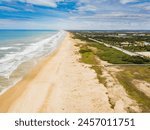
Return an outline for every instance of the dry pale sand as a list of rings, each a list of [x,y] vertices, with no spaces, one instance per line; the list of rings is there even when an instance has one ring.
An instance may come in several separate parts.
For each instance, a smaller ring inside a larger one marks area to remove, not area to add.
[[[150,97],[150,83],[149,83],[145,81],[135,79],[134,78],[133,83],[137,89],[143,92],[146,96]]]
[[[114,108],[114,112],[129,112],[127,111],[134,112],[140,112],[141,110],[135,100],[131,99],[122,85],[121,85],[116,77],[116,73],[121,70],[114,67],[106,67],[104,66],[102,69],[102,74],[103,72],[102,76],[105,77],[106,81],[105,80],[105,85],[108,91],[108,95],[110,102]],[[100,61],[102,62],[100,63],[105,65],[106,64],[105,63],[101,63],[104,62],[105,61]]]
[[[102,82],[107,90],[107,95],[109,99],[109,103],[111,104],[111,108],[113,108],[113,111],[116,112],[141,112],[141,110],[139,106],[135,100],[131,99],[131,97],[127,94],[125,89],[124,88],[117,79],[116,74],[123,70],[119,67],[111,66],[113,64],[108,63],[107,61],[103,61],[97,57],[96,59],[100,66],[102,72],[101,77],[105,79],[106,80]],[[88,48],[92,49],[96,54],[96,48],[90,47]]]
[[[78,52],[78,47],[75,46],[75,42],[70,38],[69,34],[67,34],[66,38],[55,53],[43,60],[20,82],[16,85],[0,96],[0,112],[114,112],[109,102],[108,91],[104,85],[99,83],[96,77],[96,73],[85,64],[79,62],[80,55],[76,53]]]

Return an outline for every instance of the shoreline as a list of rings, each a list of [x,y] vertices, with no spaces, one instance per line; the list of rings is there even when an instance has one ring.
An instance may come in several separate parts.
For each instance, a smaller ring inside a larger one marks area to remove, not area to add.
[[[0,112],[22,113],[45,112],[59,113],[64,112],[105,112],[113,112],[110,104],[109,103],[109,99],[107,95],[107,90],[104,85],[99,83],[95,71],[90,68],[89,65],[79,62],[80,54],[78,53],[79,49],[76,45],[76,43],[71,37],[69,33],[68,33],[58,49],[50,56],[49,56],[38,64],[30,73],[25,76],[23,80],[22,80],[4,94],[0,96]]]
[[[7,88],[0,93],[0,112],[7,112],[10,106],[11,105],[7,102],[10,102],[14,100],[20,96],[21,96],[21,95],[26,88],[25,87],[27,86],[23,86],[20,84],[29,84],[26,82],[29,82],[29,77],[33,77],[33,79],[35,75],[36,76],[38,70],[42,69],[43,64],[42,62],[46,63],[47,62],[53,58],[62,46],[62,43],[64,39],[57,45],[57,46],[55,50],[52,51],[52,52],[45,56],[40,58],[38,61],[38,63],[34,66],[33,67],[26,75],[13,85],[11,87]],[[7,97],[10,96],[12,97],[7,100]],[[16,94],[15,95],[14,97],[12,93]],[[1,100],[6,100],[6,102],[4,101]],[[31,78],[30,81],[32,80]],[[17,91],[19,92],[16,92]]]
[[[87,54],[91,55],[88,58],[96,58],[88,61],[98,61],[89,65],[88,63],[87,55],[81,54],[85,42],[73,38],[71,33],[67,33],[64,39],[57,49],[50,55],[44,58],[37,64],[33,70],[29,73],[18,83],[4,94],[0,95],[0,112],[19,113],[75,113],[104,113],[121,112],[125,113],[129,111],[129,109],[135,112],[139,112],[141,111],[136,101],[131,99],[129,95],[126,92],[125,88],[121,85],[117,79],[116,74],[121,70],[112,66],[106,68],[107,62],[97,58],[92,56],[93,52]],[[93,65],[99,64],[99,68],[93,69]],[[101,76],[102,80],[97,76]],[[85,63],[83,58],[86,58]],[[89,49],[94,49],[93,47]]]
[[[56,39],[57,41],[55,44],[57,45],[53,47],[49,52],[44,54],[44,53],[40,56],[38,56],[34,58],[32,58],[20,63],[12,73],[10,74],[7,82],[12,82],[12,83],[4,87],[5,88],[0,91],[0,95],[4,94],[6,92],[11,88],[15,86],[16,84],[22,80],[23,80],[24,77],[33,70],[33,68],[39,64],[44,59],[47,57],[48,57],[54,53],[52,52],[55,52],[57,50],[64,39],[66,31],[65,33],[64,31],[62,35],[60,30],[58,33],[57,31],[57,33],[53,35],[48,38],[48,36],[46,39],[42,39],[39,41],[37,42],[45,41],[43,40],[53,39],[57,36],[58,38],[58,36],[61,38]],[[19,71],[21,70],[22,72]],[[26,70],[28,71],[25,71]],[[16,75],[18,76],[15,76]]]

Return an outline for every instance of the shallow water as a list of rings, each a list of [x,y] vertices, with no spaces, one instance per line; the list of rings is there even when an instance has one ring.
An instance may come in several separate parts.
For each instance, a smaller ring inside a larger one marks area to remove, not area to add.
[[[63,38],[65,34],[65,32],[61,31],[62,32],[54,31],[30,31],[24,30],[26,31],[10,30],[5,31],[7,30],[2,31],[1,29],[0,34],[0,91],[4,90],[11,86],[12,86],[17,82],[22,79],[23,76],[29,71],[30,71],[33,66],[38,62],[39,58],[49,54],[56,48],[59,43]]]

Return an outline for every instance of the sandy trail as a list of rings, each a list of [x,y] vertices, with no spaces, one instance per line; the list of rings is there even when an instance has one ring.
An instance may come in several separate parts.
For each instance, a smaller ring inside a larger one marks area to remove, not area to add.
[[[121,85],[116,77],[116,73],[117,73],[122,69],[115,67],[108,67],[106,66],[110,64],[105,61],[101,61],[103,60],[99,61],[102,62],[99,64],[103,65],[102,68],[102,78],[103,76],[106,80],[105,81],[105,87],[107,88],[109,100],[114,110],[114,112],[129,112],[127,111],[134,112],[139,112],[141,111],[136,101],[130,98],[130,97],[126,92],[126,91],[122,85]]]
[[[31,73],[30,73],[20,82],[15,86],[2,95],[0,97],[0,112],[114,112],[109,103],[109,99],[107,94],[108,92],[106,88],[103,84],[99,84],[99,83],[96,77],[96,73],[85,64],[79,62],[80,57],[77,53],[78,49],[75,45],[75,43],[70,37],[68,33],[65,39],[57,51],[53,55],[46,58],[33,69]]]
[[[136,88],[142,92],[147,96],[150,97],[150,83],[146,82],[146,81],[134,79],[133,81],[132,81]]]

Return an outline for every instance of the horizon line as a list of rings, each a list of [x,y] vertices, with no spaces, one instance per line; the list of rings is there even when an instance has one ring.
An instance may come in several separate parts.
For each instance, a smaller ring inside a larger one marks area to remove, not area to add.
[[[22,29],[24,28],[20,29],[1,29],[0,27],[0,30],[42,30],[53,31],[51,30],[55,31],[59,30],[70,31],[133,31],[131,30],[136,31],[150,31],[150,29]]]

